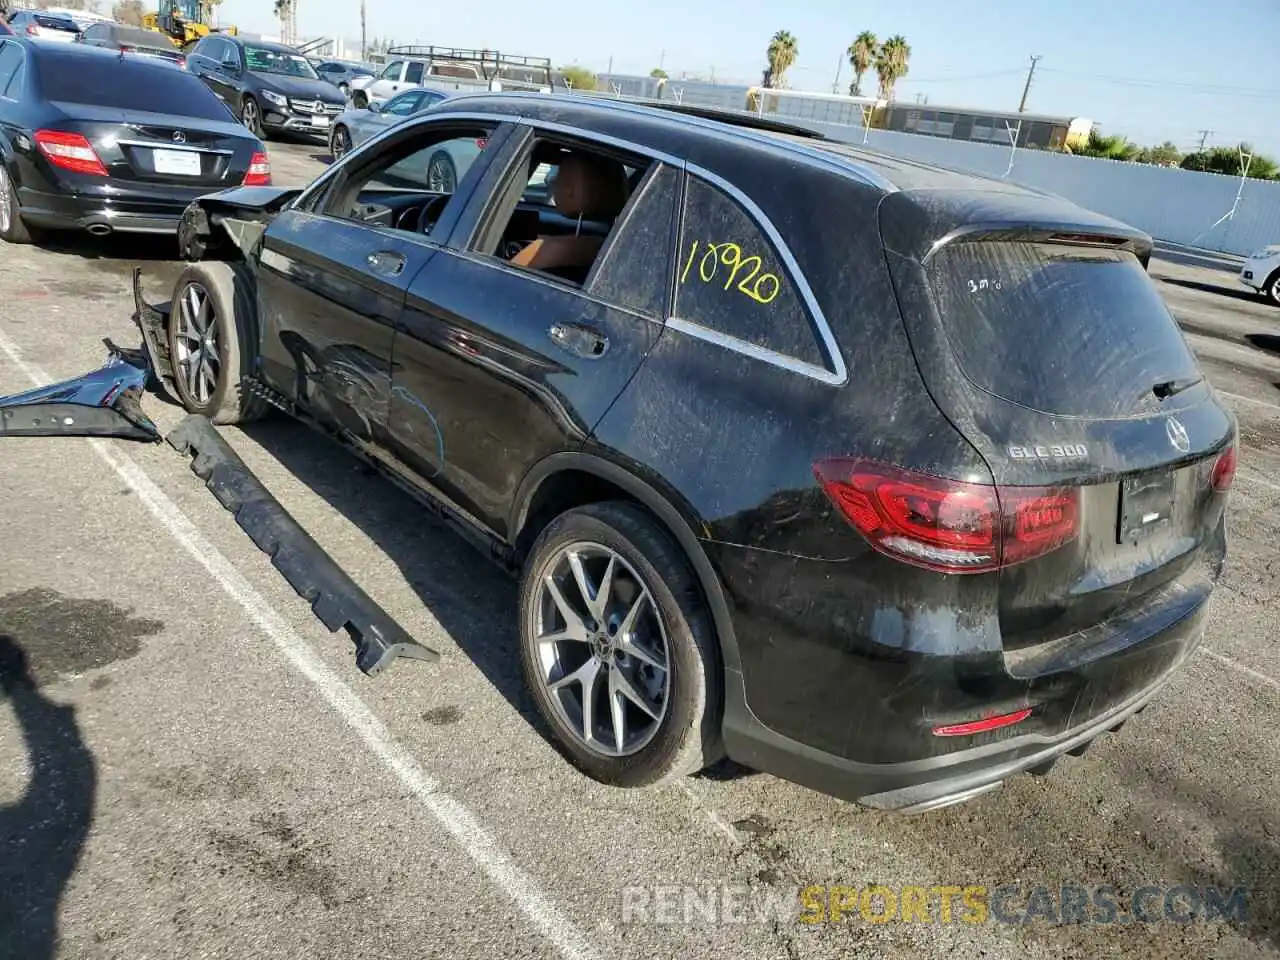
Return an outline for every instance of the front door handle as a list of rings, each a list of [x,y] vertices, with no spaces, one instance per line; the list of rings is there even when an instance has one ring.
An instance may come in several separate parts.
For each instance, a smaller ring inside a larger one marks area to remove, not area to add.
[[[558,323],[549,328],[549,335],[553,342],[570,353],[589,359],[597,359],[603,356],[607,350],[609,343],[608,338],[594,328],[584,324],[568,323]]]
[[[380,275],[392,277],[399,276],[402,272],[406,264],[406,260],[404,256],[398,253],[387,251],[382,251],[368,255],[367,262],[372,271]]]

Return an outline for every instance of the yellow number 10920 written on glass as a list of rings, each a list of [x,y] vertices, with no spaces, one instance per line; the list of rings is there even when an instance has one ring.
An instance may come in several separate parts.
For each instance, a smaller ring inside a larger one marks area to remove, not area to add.
[[[761,272],[762,262],[759,256],[752,255],[744,257],[740,246],[731,242],[703,245],[701,241],[693,241],[681,277],[681,284],[687,282],[700,250],[702,255],[698,265],[697,276],[703,283],[717,282],[721,266],[728,268],[728,276],[723,285],[723,290],[729,290],[736,282],[738,291],[761,304],[769,304],[779,295],[781,284],[780,279],[773,273]]]

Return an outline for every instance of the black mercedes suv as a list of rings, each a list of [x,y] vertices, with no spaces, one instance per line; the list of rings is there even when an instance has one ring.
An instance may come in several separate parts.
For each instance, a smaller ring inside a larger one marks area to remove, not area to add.
[[[189,411],[228,425],[278,408],[325,431],[412,491],[522,578],[518,615],[526,681],[560,748],[582,770],[608,783],[638,787],[695,771],[723,757],[880,808],[925,810],[979,794],[1019,771],[1039,772],[1135,715],[1197,647],[1226,552],[1224,508],[1235,471],[1237,426],[1206,380],[1147,273],[1149,237],[1055,197],[854,148],[759,118],[551,95],[458,96],[350,154],[304,190],[234,190],[198,201],[179,234],[189,265],[150,339],[154,365]],[[429,175],[439,155],[469,158],[447,193]]]

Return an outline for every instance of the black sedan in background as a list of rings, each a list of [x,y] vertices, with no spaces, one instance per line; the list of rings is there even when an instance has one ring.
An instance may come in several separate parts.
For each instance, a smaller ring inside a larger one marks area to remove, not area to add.
[[[180,66],[185,65],[186,59],[181,50],[165,35],[157,31],[115,23],[97,23],[89,26],[80,34],[78,42],[119,52],[135,53],[168,60]]]
[[[328,138],[333,119],[345,109],[345,98],[336,87],[320,77],[308,59],[293,48],[282,44],[246,40],[236,37],[221,35],[205,37],[188,55],[187,70],[201,78],[210,89],[228,105],[250,131],[260,137],[284,131]]]
[[[99,236],[115,232],[174,232],[185,206],[195,197],[233,186],[270,184],[270,170],[265,148],[198,80],[177,66],[149,57],[107,51],[78,44],[53,45],[8,37],[0,39],[0,239],[13,243],[30,242],[32,228],[82,229]]]

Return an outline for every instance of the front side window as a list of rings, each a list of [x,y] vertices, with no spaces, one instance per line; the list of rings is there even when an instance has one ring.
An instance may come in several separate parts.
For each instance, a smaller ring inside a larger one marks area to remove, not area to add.
[[[405,82],[413,84],[419,84],[423,82],[424,76],[424,65],[420,62],[412,62],[408,64],[405,78]]]
[[[403,65],[403,61],[394,61],[388,64],[380,76],[380,79],[398,81],[400,76]]]
[[[415,111],[421,98],[421,94],[416,91],[393,98],[388,102],[384,110],[385,113],[396,116],[409,116]]]
[[[429,235],[449,205],[454,202],[453,196],[483,152],[495,128],[492,124],[452,122],[446,126],[432,125],[384,150],[374,159],[352,172],[350,178],[338,183],[325,203],[325,214],[338,218],[371,223],[414,234]]]
[[[817,365],[825,364],[807,308],[767,234],[741,204],[719,188],[695,176],[688,177],[682,233],[678,252],[674,314],[680,319],[788,357]]]

